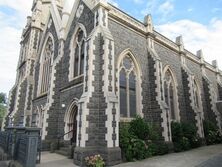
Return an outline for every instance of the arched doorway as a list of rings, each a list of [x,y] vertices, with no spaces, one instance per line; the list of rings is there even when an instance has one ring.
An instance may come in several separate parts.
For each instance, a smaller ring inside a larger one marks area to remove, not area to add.
[[[72,103],[68,109],[67,113],[66,111],[65,120],[65,133],[66,135],[64,136],[64,140],[70,140],[72,144],[73,143],[76,143],[77,133],[77,119],[78,111],[78,107],[76,102],[75,102],[73,103]]]

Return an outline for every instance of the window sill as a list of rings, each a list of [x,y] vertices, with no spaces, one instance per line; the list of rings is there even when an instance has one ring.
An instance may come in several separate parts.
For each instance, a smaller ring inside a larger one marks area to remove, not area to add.
[[[83,74],[78,76],[77,76],[73,78],[70,78],[69,81],[70,82],[78,79],[83,77],[84,75]]]
[[[125,123],[130,122],[136,118],[121,117],[120,120],[120,122],[127,122]]]
[[[37,95],[37,97],[33,100],[36,100],[47,96],[47,93],[45,93],[41,94]]]

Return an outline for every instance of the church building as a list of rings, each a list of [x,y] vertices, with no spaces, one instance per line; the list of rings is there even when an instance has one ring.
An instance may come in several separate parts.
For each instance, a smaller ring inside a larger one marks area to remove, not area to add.
[[[209,120],[215,123],[221,131],[221,116],[216,106],[217,102],[222,100],[222,73],[219,69],[216,60],[210,64],[205,61],[203,52],[199,50],[194,54],[184,48],[182,36],[178,36],[173,42],[155,30],[151,15],[146,15],[143,22],[139,21],[125,13],[105,0],[33,0],[32,11],[32,16],[27,17],[27,23],[22,33],[21,45],[15,85],[10,92],[8,108],[8,113],[4,122],[4,126],[40,127],[41,131],[42,146],[44,150],[50,149],[50,143],[57,141],[58,136],[62,136],[62,141],[70,144],[70,140],[76,145],[74,151],[74,163],[78,165],[82,164],[86,156],[100,154],[104,157],[107,165],[114,165],[121,162],[121,150],[119,146],[119,123],[124,122],[130,122],[137,114],[149,122],[156,124],[161,130],[162,139],[168,142],[172,142],[171,128],[170,123],[174,121],[195,123],[199,136],[204,139],[203,120]]]

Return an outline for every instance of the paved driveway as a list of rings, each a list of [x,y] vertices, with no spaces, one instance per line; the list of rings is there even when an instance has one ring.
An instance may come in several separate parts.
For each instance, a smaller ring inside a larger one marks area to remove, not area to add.
[[[207,146],[180,153],[175,153],[169,154],[162,156],[158,156],[141,161],[128,163],[117,165],[114,167],[222,167],[222,145],[214,145],[212,146]]]

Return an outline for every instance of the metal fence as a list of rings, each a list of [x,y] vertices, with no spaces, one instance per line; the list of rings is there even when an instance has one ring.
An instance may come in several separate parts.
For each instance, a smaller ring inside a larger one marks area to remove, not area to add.
[[[9,128],[5,131],[4,132],[0,132],[0,146],[8,156],[10,160],[11,159],[16,161],[19,163],[24,167],[34,167],[36,166],[36,162],[40,163],[41,155],[41,144],[40,129],[38,128],[24,128],[18,127],[16,128]]]

